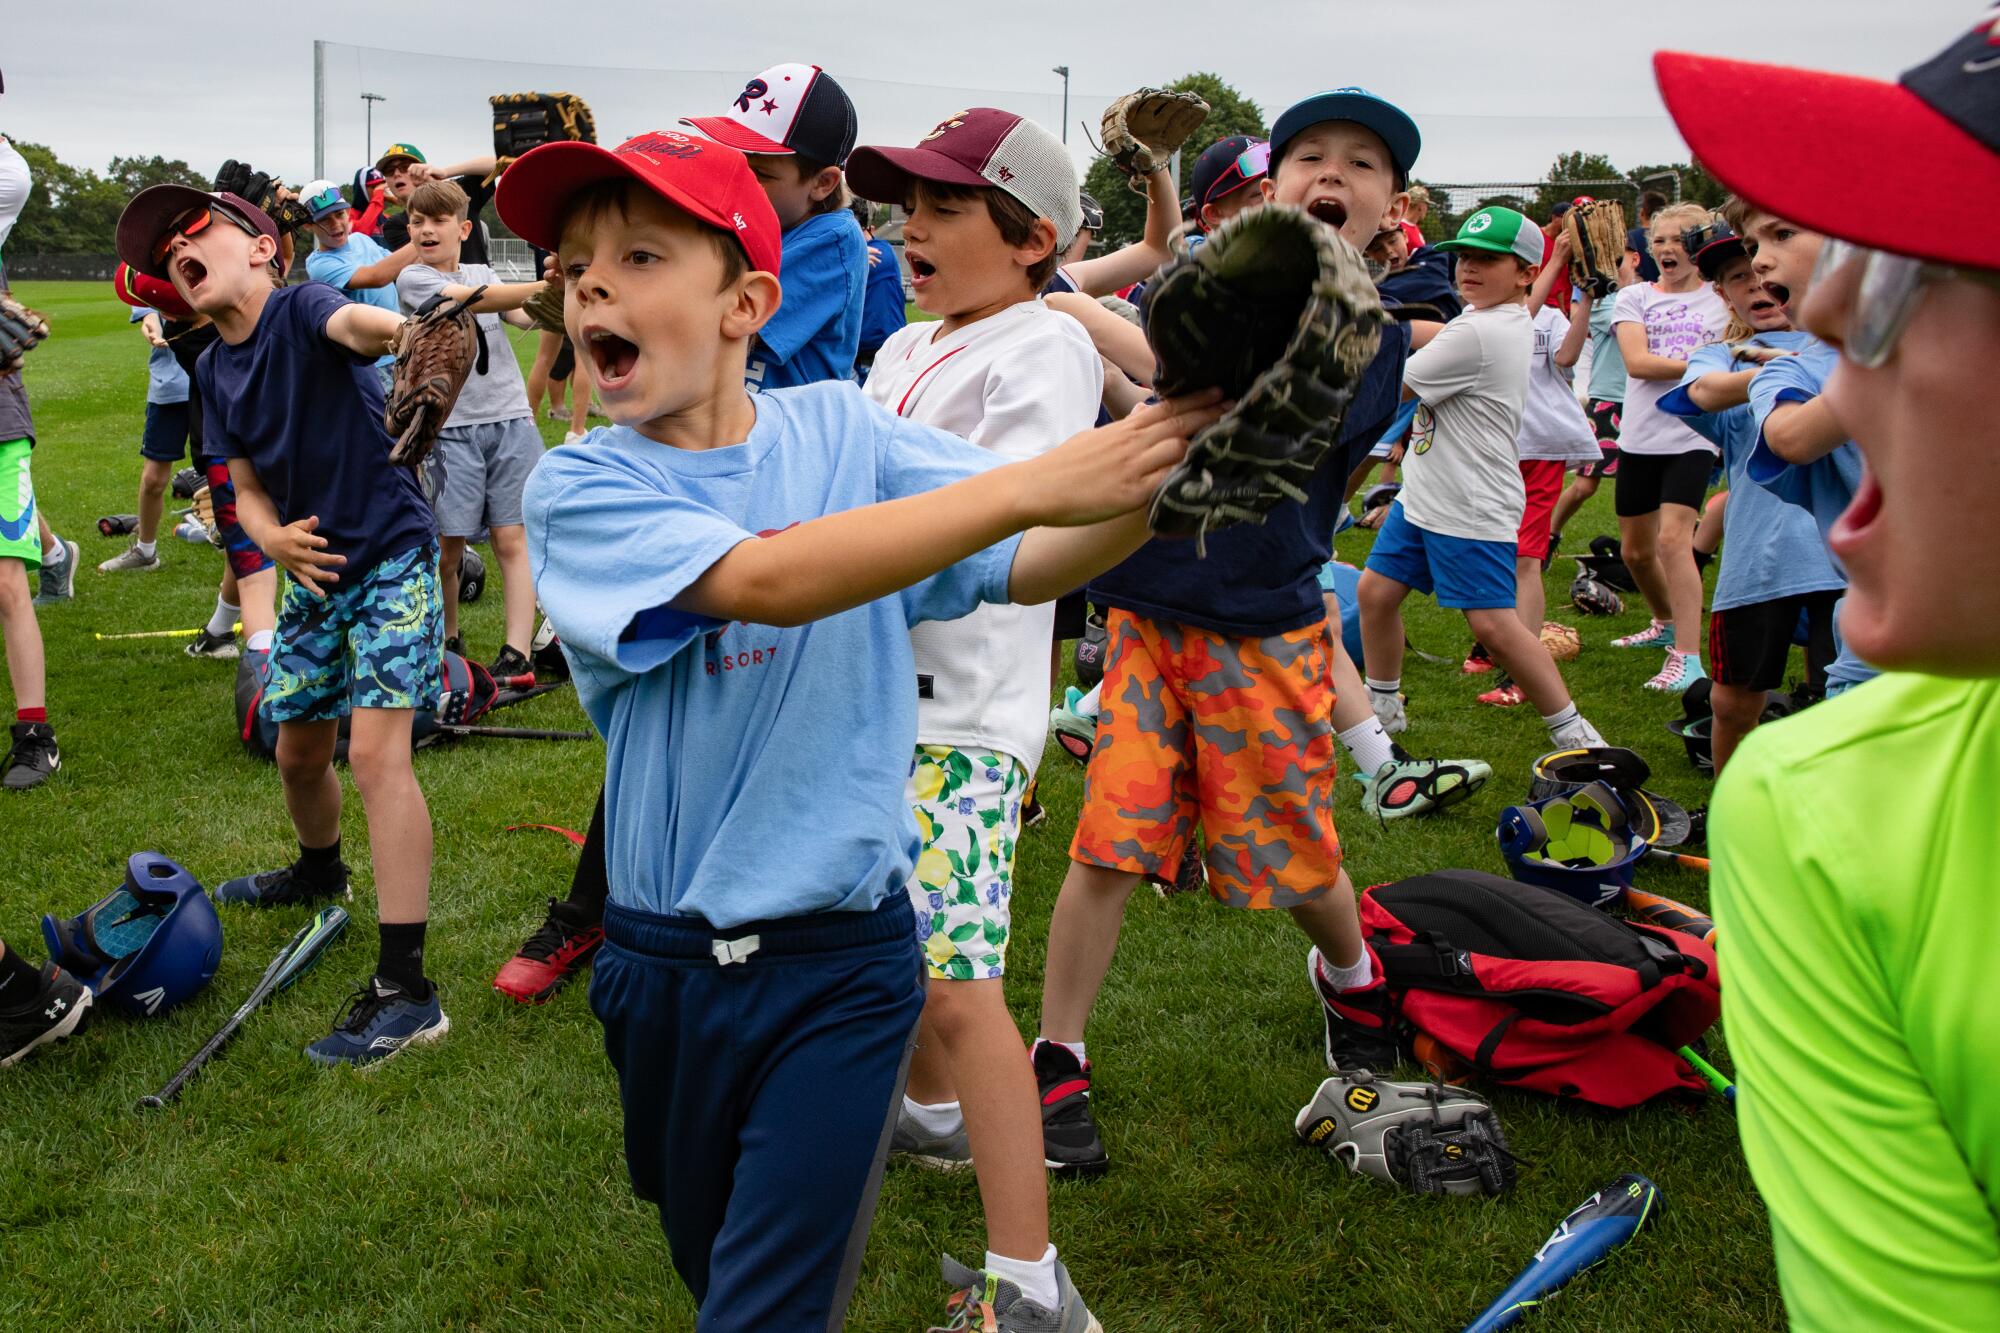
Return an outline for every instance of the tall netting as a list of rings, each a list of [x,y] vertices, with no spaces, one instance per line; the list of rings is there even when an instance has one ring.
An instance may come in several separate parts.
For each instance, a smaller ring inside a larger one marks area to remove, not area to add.
[[[1434,241],[1451,236],[1466,216],[1482,207],[1498,205],[1516,208],[1540,222],[1548,217],[1554,203],[1584,196],[1620,202],[1630,223],[1638,224],[1637,202],[1642,189],[1656,190],[1672,203],[1680,198],[1680,177],[1666,173],[1657,179],[1638,184],[1626,178],[1581,179],[1498,182],[1422,182],[1431,199],[1430,212],[1421,225],[1427,237]]]

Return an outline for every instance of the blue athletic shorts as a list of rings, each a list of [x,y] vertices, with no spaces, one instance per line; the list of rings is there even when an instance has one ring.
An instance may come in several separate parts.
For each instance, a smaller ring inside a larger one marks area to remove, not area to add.
[[[149,461],[176,462],[189,452],[189,408],[186,401],[175,403],[147,403],[140,453]]]
[[[330,586],[323,597],[315,597],[288,575],[281,580],[280,604],[263,708],[274,721],[322,721],[346,715],[352,708],[433,709],[438,701],[443,637],[442,600],[438,571],[439,547],[434,541],[383,560],[354,580]]]
[[[1391,505],[1366,562],[1366,569],[1423,593],[1434,593],[1439,606],[1461,609],[1513,608],[1516,604],[1515,539],[1488,541],[1447,536],[1425,530],[1407,520],[1400,500]]]

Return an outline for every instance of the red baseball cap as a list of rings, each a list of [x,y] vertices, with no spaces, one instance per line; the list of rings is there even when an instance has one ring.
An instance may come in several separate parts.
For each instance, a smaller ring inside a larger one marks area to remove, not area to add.
[[[655,130],[629,139],[612,149],[584,142],[552,142],[522,155],[500,178],[495,201],[501,217],[515,233],[541,249],[556,250],[569,201],[580,189],[601,182],[629,177],[698,221],[720,229],[739,240],[753,269],[779,275],[782,235],[775,212],[742,153],[731,147],[679,131]]]
[[[1694,155],[1714,176],[1751,203],[1805,227],[1877,249],[1983,269],[2000,268],[2000,87],[2000,9],[1993,9],[1931,61],[1906,71],[1895,84],[1857,77],[1671,52],[1657,52],[1653,63],[1663,100]],[[1925,198],[1925,222],[1913,228],[1905,210],[1878,206],[1877,200]],[[1869,188],[1856,190],[1852,163],[1869,163]]]

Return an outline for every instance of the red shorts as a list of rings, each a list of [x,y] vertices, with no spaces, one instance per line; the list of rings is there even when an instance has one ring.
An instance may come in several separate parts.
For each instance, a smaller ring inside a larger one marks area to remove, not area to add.
[[[1517,536],[1517,556],[1546,562],[1549,556],[1553,511],[1562,492],[1567,464],[1560,460],[1523,460],[1518,463],[1526,493],[1526,504]]]
[[[1335,885],[1342,860],[1333,818],[1338,773],[1332,719],[1334,699],[1324,623],[1264,639],[1234,637],[1112,609],[1106,614],[1109,645],[1096,744],[1087,772],[1084,802],[1069,854],[1075,861],[1153,877],[1172,877],[1198,822],[1203,832],[1210,894],[1225,905],[1253,908],[1292,907],[1311,901]]]

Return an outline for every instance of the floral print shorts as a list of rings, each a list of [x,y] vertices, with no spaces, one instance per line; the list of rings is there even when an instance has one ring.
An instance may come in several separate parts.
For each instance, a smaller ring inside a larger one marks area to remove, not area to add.
[[[1022,803],[1030,780],[1026,768],[1016,759],[988,750],[928,744],[916,749],[909,781],[909,794],[921,837],[921,848],[909,889],[916,915],[916,936],[931,978],[940,980],[977,980],[1003,977],[1009,931],[1012,876]]]

